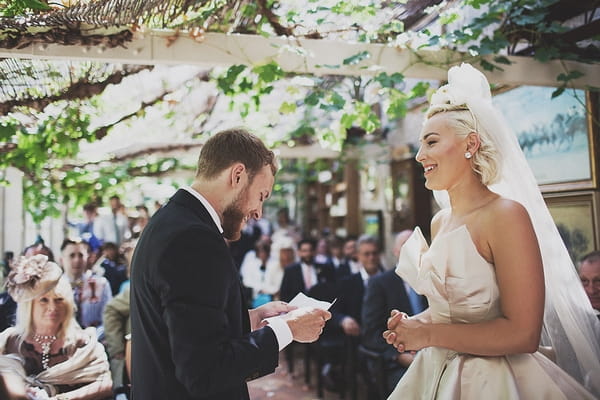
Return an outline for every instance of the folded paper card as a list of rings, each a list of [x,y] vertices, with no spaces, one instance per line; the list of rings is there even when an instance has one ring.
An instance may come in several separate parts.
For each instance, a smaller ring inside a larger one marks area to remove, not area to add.
[[[302,307],[310,307],[320,309],[327,310],[334,304],[337,299],[334,299],[330,304],[330,302],[318,300],[310,297],[301,292],[299,292],[288,304],[299,308]]]
[[[300,292],[287,304],[294,306],[298,308],[314,308],[318,309],[327,310],[336,302],[337,298],[330,302],[318,300],[305,295],[304,293]],[[281,316],[276,316],[265,319],[268,322]]]

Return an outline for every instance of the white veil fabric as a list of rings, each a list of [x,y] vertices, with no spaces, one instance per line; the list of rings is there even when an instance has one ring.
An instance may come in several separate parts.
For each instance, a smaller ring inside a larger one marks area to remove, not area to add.
[[[556,354],[556,361],[558,365],[581,383],[596,396],[600,397],[600,324],[584,291],[576,270],[545,203],[533,174],[518,143],[517,138],[501,114],[493,105],[489,84],[485,76],[470,65],[464,63],[460,66],[451,67],[448,73],[448,84],[443,86],[432,96],[431,104],[466,105],[474,117],[478,132],[486,131],[498,150],[501,170],[499,181],[489,188],[504,197],[517,201],[527,209],[533,224],[538,240],[543,261],[546,289],[544,319],[541,344],[552,347]],[[441,208],[450,207],[447,191],[436,191],[434,195]]]

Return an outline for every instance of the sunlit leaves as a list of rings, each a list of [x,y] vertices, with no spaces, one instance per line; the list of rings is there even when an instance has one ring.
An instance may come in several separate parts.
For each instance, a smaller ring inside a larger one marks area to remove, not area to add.
[[[407,98],[406,94],[400,91],[396,90],[390,90],[389,104],[386,113],[390,118],[401,118],[405,116],[408,109],[407,102]]]
[[[473,56],[496,56],[493,58],[480,60],[480,66],[487,70],[502,69],[500,64],[506,65],[510,64],[509,59],[498,54],[510,54],[518,43],[529,47],[534,58],[542,62],[546,62],[556,59],[568,59],[582,61],[581,55],[572,49],[575,45],[562,42],[556,35],[570,29],[550,17],[551,7],[560,0],[512,0],[499,2],[490,0],[463,0],[461,5],[456,7],[456,12],[460,12],[470,7],[481,11],[478,16],[467,21],[459,27],[439,36],[429,36],[428,46],[441,46],[448,45],[462,50],[467,45],[469,54]],[[451,23],[442,16],[438,22]]]
[[[274,88],[273,83],[284,77],[284,72],[278,64],[274,62],[256,66],[251,69],[244,65],[234,65],[230,67],[223,73],[215,78],[217,86],[223,93],[231,97],[230,108],[232,111],[235,107],[240,111],[240,115],[244,117],[248,116],[251,111],[258,111],[260,106],[262,97],[271,93]],[[250,101],[247,100],[233,99],[242,94],[247,95]]]
[[[23,15],[30,11],[46,11],[51,9],[47,4],[41,1],[37,0],[0,0],[0,16],[7,17],[13,17],[19,15]]]
[[[572,70],[567,73],[562,73],[557,76],[557,81],[562,82],[561,86],[556,89],[552,94],[552,99],[562,94],[567,88],[570,81],[582,77],[584,74],[581,72],[576,70]]]
[[[404,32],[404,23],[401,21],[395,20],[388,23],[382,25],[379,31],[382,34],[399,34],[403,32]]]
[[[0,142],[15,143],[17,147],[0,155],[0,170],[10,166],[24,172],[23,206],[37,224],[47,217],[58,217],[64,204],[77,207],[112,190],[118,190],[118,186],[128,181],[135,175],[159,175],[173,168],[181,168],[177,159],[161,159],[151,162],[134,160],[129,162],[98,164],[85,167],[72,167],[68,165],[77,159],[80,143],[84,141],[91,142],[96,140],[95,133],[90,127],[90,115],[82,112],[82,106],[78,101],[65,105],[54,114],[38,114],[36,123],[26,126],[12,117],[3,117],[0,121]]]
[[[340,122],[342,127],[346,129],[353,127],[359,127],[363,129],[368,133],[371,133],[381,126],[381,122],[376,114],[374,113],[369,104],[357,100],[353,105],[353,110],[343,115]]]
[[[338,93],[334,91],[334,92],[328,94],[324,99],[324,100],[320,106],[320,108],[326,111],[338,111],[343,109],[347,101]]]
[[[311,93],[304,99],[304,103],[309,106],[315,106],[319,104],[320,100],[323,96],[324,93],[320,91],[315,91]]]
[[[233,95],[236,91],[234,86],[237,80],[240,75],[247,67],[244,65],[234,65],[229,68],[224,75],[219,76],[216,80],[217,86],[224,94],[229,95]]]
[[[391,88],[401,84],[404,80],[404,76],[400,73],[394,73],[390,75],[384,72],[377,75],[373,80],[378,83],[383,87],[387,88]]]
[[[354,65],[358,64],[362,61],[367,59],[371,56],[369,52],[367,51],[363,51],[361,52],[356,54],[343,60],[343,65]]]
[[[279,110],[280,113],[285,114],[289,114],[294,113],[297,109],[297,107],[295,103],[291,102],[283,102],[280,107]]]
[[[266,64],[257,66],[253,68],[253,72],[257,74],[262,81],[269,83],[280,79],[285,75],[284,72],[278,64],[273,62]]]

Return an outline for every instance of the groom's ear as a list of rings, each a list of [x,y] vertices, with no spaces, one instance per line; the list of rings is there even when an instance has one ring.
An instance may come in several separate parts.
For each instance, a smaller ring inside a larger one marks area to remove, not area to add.
[[[472,153],[474,155],[479,148],[481,143],[480,140],[479,134],[475,132],[470,132],[467,136],[466,140],[467,148],[466,150]]]

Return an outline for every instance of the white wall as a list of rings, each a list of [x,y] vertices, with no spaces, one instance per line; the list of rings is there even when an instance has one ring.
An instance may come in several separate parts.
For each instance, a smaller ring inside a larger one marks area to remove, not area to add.
[[[16,255],[22,250],[24,241],[25,229],[23,222],[22,183],[23,173],[13,168],[9,168],[4,171],[5,177],[10,183],[10,186],[0,186],[0,225],[2,228],[0,235],[0,250],[3,257],[5,251],[13,251]]]
[[[29,215],[25,213],[23,205],[23,195],[22,197],[23,186],[22,182],[23,176],[22,172],[14,168],[9,168],[4,171],[6,179],[10,182],[10,186],[0,186],[0,253],[3,257],[5,251],[12,251],[17,256],[26,246],[34,243],[38,233],[41,234],[47,246],[49,246],[57,256],[63,237],[61,219],[46,219],[40,226],[36,226]]]

